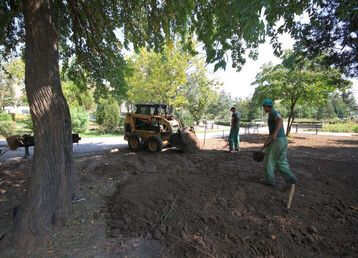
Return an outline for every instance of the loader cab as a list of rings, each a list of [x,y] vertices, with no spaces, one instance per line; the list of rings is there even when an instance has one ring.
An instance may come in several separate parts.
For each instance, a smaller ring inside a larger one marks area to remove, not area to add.
[[[136,112],[134,113],[139,114],[155,116],[164,116],[169,115],[169,112],[170,110],[167,105],[163,104],[139,104],[135,105]]]

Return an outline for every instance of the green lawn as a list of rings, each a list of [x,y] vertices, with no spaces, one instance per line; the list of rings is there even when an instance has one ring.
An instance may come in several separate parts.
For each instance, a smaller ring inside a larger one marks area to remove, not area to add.
[[[323,126],[322,131],[329,132],[335,132],[354,133],[358,133],[358,123],[354,122],[339,122],[335,123],[331,123],[333,124],[325,123]]]

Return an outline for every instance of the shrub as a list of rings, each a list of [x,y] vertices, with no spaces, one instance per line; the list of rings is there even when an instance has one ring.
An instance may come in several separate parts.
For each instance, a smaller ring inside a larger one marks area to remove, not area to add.
[[[22,121],[24,125],[24,128],[28,130],[33,131],[33,123],[31,117],[28,117],[28,118]]]
[[[358,125],[354,127],[353,130],[354,133],[358,133]]]
[[[229,126],[232,124],[230,122],[222,121],[216,121],[215,124],[218,125],[225,126]]]
[[[15,128],[16,130],[15,123],[11,121],[0,121],[0,135],[6,138],[7,137],[8,137],[15,134]]]
[[[112,133],[118,131],[119,128],[118,128],[121,122],[120,115],[120,109],[118,104],[115,100],[111,99],[107,100],[101,100],[99,104],[97,105],[96,116],[96,122],[102,127],[99,129],[105,133]]]
[[[332,123],[326,124],[324,124],[323,129],[323,131],[334,132],[345,132],[347,133],[356,132],[357,128],[358,128],[358,124],[353,122],[339,122],[341,123],[337,123],[331,124]]]
[[[10,114],[6,113],[0,113],[0,121],[12,121],[12,116]]]
[[[72,127],[72,131],[76,133],[82,133],[86,131],[88,127],[89,122],[89,118],[88,114],[83,107],[76,107],[72,109],[71,110],[71,115]]]

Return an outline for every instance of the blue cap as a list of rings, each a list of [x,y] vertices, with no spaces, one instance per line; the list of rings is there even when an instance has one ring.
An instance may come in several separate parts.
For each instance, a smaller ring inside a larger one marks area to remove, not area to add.
[[[271,99],[267,98],[265,98],[263,102],[263,106],[265,106],[272,107],[273,105],[273,101]]]

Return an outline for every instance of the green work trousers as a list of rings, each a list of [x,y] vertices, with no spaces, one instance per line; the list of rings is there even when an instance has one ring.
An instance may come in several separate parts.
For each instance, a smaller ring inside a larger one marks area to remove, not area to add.
[[[230,150],[239,150],[239,128],[231,127],[229,137],[229,146]]]
[[[289,165],[287,157],[288,143],[286,137],[279,137],[274,141],[266,148],[265,153],[264,165],[265,169],[265,178],[267,183],[270,184],[275,185],[275,170],[277,167],[286,182],[290,184],[295,184],[297,180],[295,176],[292,172]]]

